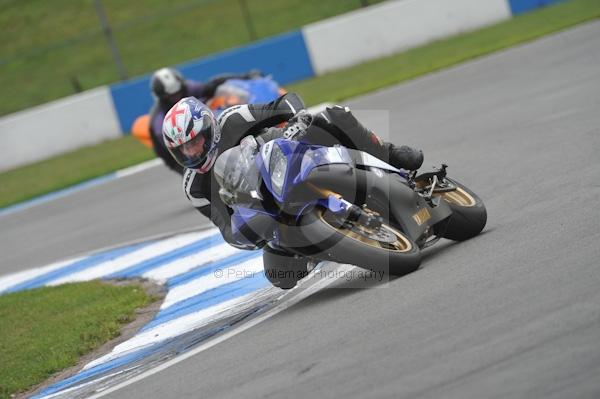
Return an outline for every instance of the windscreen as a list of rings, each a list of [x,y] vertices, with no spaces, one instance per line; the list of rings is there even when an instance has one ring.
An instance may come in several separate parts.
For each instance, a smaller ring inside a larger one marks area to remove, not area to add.
[[[239,193],[250,195],[252,191],[259,192],[260,173],[255,164],[255,157],[258,152],[256,146],[242,144],[228,150],[219,156],[214,166],[214,174],[220,186],[231,193],[235,195]]]

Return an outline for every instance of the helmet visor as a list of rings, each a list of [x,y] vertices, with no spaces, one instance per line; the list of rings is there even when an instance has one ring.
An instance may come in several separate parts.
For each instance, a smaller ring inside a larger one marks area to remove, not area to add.
[[[190,169],[195,169],[204,164],[207,159],[213,143],[213,139],[215,128],[215,119],[207,116],[202,118],[202,124],[199,129],[196,124],[190,124],[187,134],[193,138],[180,145],[169,150],[177,162],[183,166]]]

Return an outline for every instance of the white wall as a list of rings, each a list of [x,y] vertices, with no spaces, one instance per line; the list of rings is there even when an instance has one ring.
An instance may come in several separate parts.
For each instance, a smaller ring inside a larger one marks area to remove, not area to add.
[[[9,115],[0,119],[0,141],[2,145],[0,152],[0,170],[4,170],[30,163],[85,146],[95,144],[107,139],[121,137],[121,133],[108,87],[101,87],[26,110]]]
[[[494,23],[511,17],[510,9],[506,0],[397,0],[386,2],[326,20],[305,26],[303,30],[305,40],[314,70],[317,75],[391,54],[438,39]]]

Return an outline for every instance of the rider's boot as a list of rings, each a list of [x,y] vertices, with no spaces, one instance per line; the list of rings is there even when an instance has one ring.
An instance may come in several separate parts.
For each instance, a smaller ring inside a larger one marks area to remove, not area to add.
[[[391,143],[384,143],[384,146],[387,148],[389,156],[389,162],[393,167],[409,170],[416,170],[420,168],[423,163],[423,151],[405,145],[397,146]]]

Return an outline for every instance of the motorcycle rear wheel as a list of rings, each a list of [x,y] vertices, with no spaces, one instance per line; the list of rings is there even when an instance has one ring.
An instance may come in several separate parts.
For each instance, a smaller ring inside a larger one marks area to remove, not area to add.
[[[480,197],[462,184],[452,179],[447,179],[457,186],[456,190],[433,195],[440,195],[444,201],[448,203],[453,212],[442,236],[455,241],[463,241],[471,238],[479,234],[485,226],[487,221],[487,212],[484,204]]]
[[[377,229],[360,225],[356,222],[348,223],[339,223],[335,215],[321,208],[317,208],[302,217],[301,228],[305,240],[309,242],[313,251],[312,256],[341,263],[352,264],[376,272],[383,272],[398,276],[404,275],[415,271],[419,267],[421,260],[420,250],[416,243],[397,229],[384,223]]]

